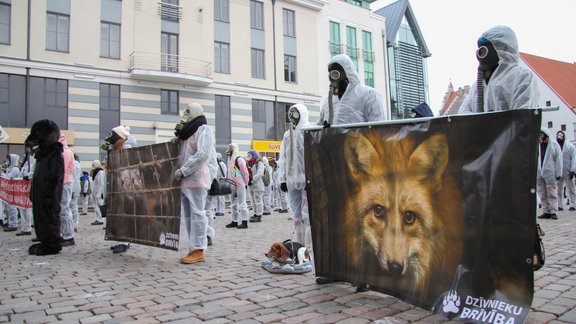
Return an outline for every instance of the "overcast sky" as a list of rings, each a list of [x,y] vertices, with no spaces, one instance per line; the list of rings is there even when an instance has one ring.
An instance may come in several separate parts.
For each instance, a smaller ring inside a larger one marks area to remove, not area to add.
[[[427,59],[430,96],[430,106],[436,115],[441,107],[443,97],[450,81],[455,89],[474,83],[478,62],[475,57],[476,41],[483,32],[496,25],[506,25],[512,28],[517,35],[520,52],[572,63],[576,62],[576,0],[485,0],[481,1],[465,0],[409,0],[426,43],[432,55]],[[371,5],[371,9],[374,11],[396,1],[394,0],[378,0]]]

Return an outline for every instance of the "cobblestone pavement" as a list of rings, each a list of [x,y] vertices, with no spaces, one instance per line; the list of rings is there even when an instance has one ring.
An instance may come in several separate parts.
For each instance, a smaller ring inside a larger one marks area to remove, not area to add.
[[[263,254],[272,242],[281,241],[291,236],[291,223],[285,214],[274,213],[263,217],[262,223],[250,224],[248,230],[228,229],[224,227],[229,221],[229,214],[216,218],[217,237],[206,254],[206,262],[192,265],[179,264],[178,259],[185,254],[183,248],[178,252],[138,245],[134,245],[124,254],[113,254],[110,249],[114,242],[104,240],[103,226],[90,226],[93,215],[82,216],[75,246],[65,247],[59,255],[41,257],[28,255],[27,250],[31,236],[15,236],[13,232],[0,232],[0,322],[23,323],[61,322],[80,323],[122,323],[126,322],[149,323],[179,322],[184,323],[208,322],[213,323],[372,323],[439,323],[447,320],[390,296],[375,292],[356,293],[351,285],[343,283],[316,285],[312,273],[297,275],[273,275],[259,267]],[[559,212],[559,220],[540,220],[546,234],[545,239],[547,262],[544,268],[535,273],[535,291],[532,312],[528,315],[527,323],[576,323],[576,212]]]

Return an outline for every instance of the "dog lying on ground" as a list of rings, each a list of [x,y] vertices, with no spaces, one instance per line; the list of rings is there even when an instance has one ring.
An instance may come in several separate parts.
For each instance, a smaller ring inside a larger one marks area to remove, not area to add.
[[[272,244],[269,250],[265,255],[269,258],[277,261],[283,263],[295,263],[300,265],[304,263],[310,261],[310,256],[308,251],[306,247],[301,244],[297,242],[292,242],[291,240],[287,240],[283,242],[276,242]]]

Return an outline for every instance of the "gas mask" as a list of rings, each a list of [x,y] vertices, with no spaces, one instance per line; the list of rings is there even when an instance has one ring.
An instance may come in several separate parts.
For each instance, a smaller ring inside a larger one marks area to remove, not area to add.
[[[184,126],[188,123],[183,120],[179,120],[181,121],[175,126],[175,133],[174,131],[175,136],[179,136],[179,135],[184,127]]]
[[[499,61],[499,57],[497,52],[493,44],[487,39],[482,37],[478,41],[478,49],[476,52],[476,56],[479,62],[478,70],[485,72],[490,71],[488,75],[484,73],[484,77],[488,83],[488,81],[493,71],[498,67]]]
[[[228,156],[232,156],[234,149],[234,147],[233,146],[229,146],[227,150],[226,151],[226,155]]]
[[[341,65],[337,63],[333,63],[328,66],[331,93],[338,96],[339,99],[341,99],[346,90],[349,81],[347,77],[346,73]]]
[[[558,143],[563,144],[564,142],[565,137],[564,133],[560,132],[559,131],[556,135],[557,141]]]
[[[293,107],[291,107],[288,114],[289,119],[294,129],[298,124],[300,119],[300,113],[297,108]]]
[[[105,151],[109,151],[111,150],[113,145],[121,138],[116,132],[113,131],[108,134],[108,136],[104,139],[104,143],[100,146],[101,149]]]

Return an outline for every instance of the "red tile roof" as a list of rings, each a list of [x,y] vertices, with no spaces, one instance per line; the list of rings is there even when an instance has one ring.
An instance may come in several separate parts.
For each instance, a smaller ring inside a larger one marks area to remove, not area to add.
[[[560,99],[570,108],[576,107],[576,64],[559,61],[541,57],[524,53],[520,53],[521,58],[550,88],[553,92],[557,94]]]

